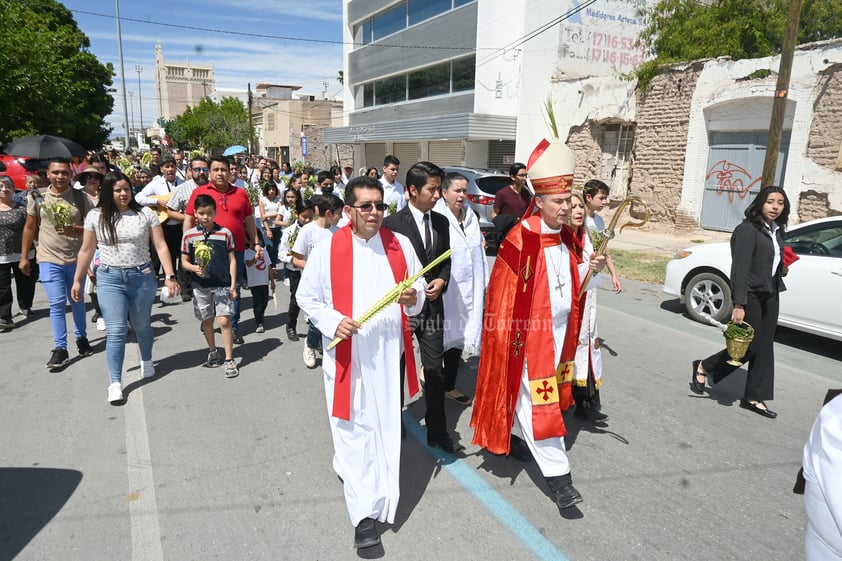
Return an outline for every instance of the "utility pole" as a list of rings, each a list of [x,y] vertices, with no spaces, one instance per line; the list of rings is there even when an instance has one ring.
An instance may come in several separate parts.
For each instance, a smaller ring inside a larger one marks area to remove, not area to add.
[[[802,0],[789,0],[789,12],[782,50],[778,76],[774,97],[764,164],[762,180],[762,187],[775,184],[778,155],[781,145],[783,123],[794,55],[794,50],[800,22],[800,16]]]
[[[122,49],[121,28],[119,9],[119,0],[115,0],[116,6],[117,35],[118,37],[118,46],[120,62],[120,69],[123,93],[124,117],[125,139],[125,146],[124,151],[128,151],[130,148],[130,136],[129,125],[128,104],[126,96],[126,91],[125,74]]]
[[[141,128],[142,134],[141,138],[145,137],[145,133],[143,131],[144,126],[143,123],[142,102],[141,83],[141,74],[144,68],[140,65],[135,65],[135,69],[138,75],[138,82],[139,104],[140,128]]]
[[[248,83],[248,109],[249,131],[249,153],[251,154],[255,153],[254,129],[253,124],[252,111],[253,99],[251,87],[250,83]]]
[[[130,99],[130,103],[129,105],[130,109],[131,123],[131,127],[130,131],[135,129],[135,125],[133,111],[133,91],[129,89],[128,94],[128,95]]]

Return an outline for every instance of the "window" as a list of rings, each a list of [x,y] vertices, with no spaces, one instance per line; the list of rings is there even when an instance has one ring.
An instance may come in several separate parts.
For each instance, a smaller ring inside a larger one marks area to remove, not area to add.
[[[399,102],[406,100],[406,75],[401,75],[395,77],[375,82],[375,105],[380,105]]]
[[[806,228],[802,228],[794,232],[788,232],[784,234],[785,245],[790,247],[794,253],[801,255],[808,255],[842,257],[842,222],[828,222]]]
[[[475,0],[454,0],[454,8],[470,3],[471,2]]]
[[[416,99],[449,93],[450,89],[450,63],[445,63],[408,74],[409,94],[409,99]]]
[[[406,27],[406,4],[402,3],[376,16],[372,19],[373,25],[373,40],[378,40],[388,35],[398,32]]]
[[[408,0],[408,22],[410,26],[431,18],[452,9],[452,0]]]
[[[374,105],[374,83],[368,83],[363,86],[363,107],[369,107]]]
[[[362,36],[361,41],[363,45],[369,44],[372,39],[372,20],[370,19],[364,22],[361,27],[362,29]]]
[[[467,58],[458,60],[452,63],[452,91],[454,92],[474,90],[475,85],[475,68],[476,64],[475,57],[473,56]]]

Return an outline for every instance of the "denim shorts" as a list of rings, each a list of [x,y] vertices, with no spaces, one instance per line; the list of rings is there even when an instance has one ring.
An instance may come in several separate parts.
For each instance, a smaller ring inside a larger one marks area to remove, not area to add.
[[[228,287],[222,287],[202,288],[193,286],[193,295],[194,315],[198,320],[203,321],[216,317],[225,316],[232,316],[234,312],[233,304]]]

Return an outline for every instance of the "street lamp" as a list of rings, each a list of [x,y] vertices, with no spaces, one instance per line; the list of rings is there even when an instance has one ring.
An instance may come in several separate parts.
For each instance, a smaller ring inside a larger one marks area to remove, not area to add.
[[[141,74],[144,68],[140,65],[135,65],[135,69],[138,75],[138,87],[139,99],[140,121],[140,126],[142,132],[143,130],[143,126],[142,102],[141,83]]]

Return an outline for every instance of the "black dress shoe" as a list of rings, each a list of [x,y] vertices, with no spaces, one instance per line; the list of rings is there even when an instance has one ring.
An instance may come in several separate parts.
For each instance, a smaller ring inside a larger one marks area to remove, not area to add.
[[[427,435],[427,444],[432,447],[436,447],[440,448],[444,451],[453,454],[463,451],[465,448],[460,444],[453,441],[447,433],[442,435],[433,436]]]
[[[376,527],[375,520],[370,518],[366,518],[359,523],[355,529],[354,545],[356,549],[360,549],[372,547],[381,544],[381,539]]]
[[[236,344],[243,344],[244,340],[242,336],[240,335],[238,331],[234,331],[233,334],[233,342]]]
[[[740,407],[747,410],[754,412],[762,416],[773,419],[777,417],[777,413],[765,407],[765,403],[759,400],[756,405],[745,399],[740,400]],[[757,404],[763,404],[764,408],[758,407]]]
[[[295,342],[299,341],[299,336],[294,328],[288,327],[287,326],[286,332],[287,336],[290,341]]]
[[[510,440],[510,447],[509,456],[517,460],[525,463],[530,462],[534,459],[532,454],[528,446],[524,440],[514,435],[511,435]]]
[[[608,420],[608,415],[590,407],[581,407],[577,405],[573,413],[574,417],[584,419],[593,422],[603,422]]]
[[[705,382],[698,382],[697,378],[698,368],[702,360],[696,360],[692,362],[692,372],[690,386],[691,391],[695,393],[700,395],[704,393],[705,387]]]
[[[553,499],[560,511],[571,507],[583,501],[581,494],[575,489],[572,484],[567,484],[553,491]]]

